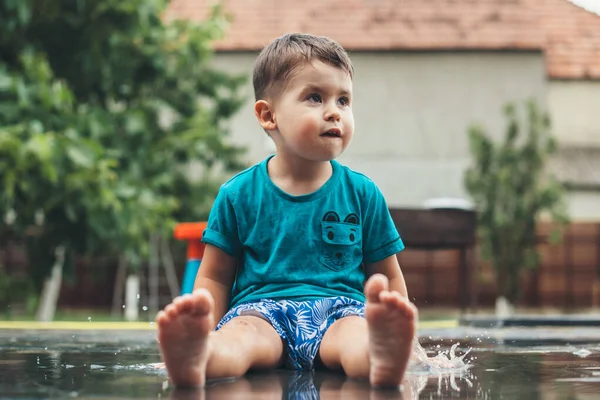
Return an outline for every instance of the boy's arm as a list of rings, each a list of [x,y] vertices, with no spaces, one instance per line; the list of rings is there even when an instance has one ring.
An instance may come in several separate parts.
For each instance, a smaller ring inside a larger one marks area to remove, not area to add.
[[[215,302],[214,319],[214,325],[216,325],[228,311],[233,283],[237,272],[237,260],[217,247],[206,243],[204,254],[195,282],[194,289],[203,288],[207,289],[213,297]]]
[[[379,273],[385,275],[389,281],[389,290],[398,292],[403,296],[408,298],[407,287],[401,270],[398,261],[397,256],[394,254],[380,261],[366,265],[365,271],[367,279],[373,275]]]

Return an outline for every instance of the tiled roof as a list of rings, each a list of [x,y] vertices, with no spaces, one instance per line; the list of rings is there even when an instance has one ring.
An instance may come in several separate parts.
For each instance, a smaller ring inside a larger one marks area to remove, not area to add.
[[[538,0],[542,5],[539,12],[545,33],[545,48],[548,74],[553,78],[560,79],[600,79],[600,16],[579,7],[566,0]]]
[[[545,50],[549,75],[554,78],[576,79],[581,78],[600,79],[600,17],[576,6],[565,0],[300,0],[223,0],[226,12],[231,15],[232,21],[223,40],[216,43],[216,49],[226,51],[258,50],[275,38],[287,32],[308,32],[332,37],[349,50]],[[212,0],[171,0],[168,17],[202,21],[206,16]]]

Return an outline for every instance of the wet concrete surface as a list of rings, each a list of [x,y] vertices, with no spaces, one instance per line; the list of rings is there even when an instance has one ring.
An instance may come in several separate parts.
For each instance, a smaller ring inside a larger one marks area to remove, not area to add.
[[[424,329],[419,331],[420,340],[429,355],[434,355],[460,340],[459,355],[469,349],[470,368],[458,372],[412,371],[407,376],[403,392],[374,390],[365,382],[353,381],[338,373],[319,371],[304,373],[277,371],[250,374],[240,379],[208,383],[203,390],[175,390],[169,386],[164,370],[155,367],[160,360],[153,330],[96,331],[92,330],[0,330],[0,399],[102,398],[107,399],[167,398],[172,399],[442,399],[450,398],[473,399],[557,399],[592,398],[600,393],[600,332],[594,328],[542,329],[524,328],[486,329],[459,327],[448,329]]]

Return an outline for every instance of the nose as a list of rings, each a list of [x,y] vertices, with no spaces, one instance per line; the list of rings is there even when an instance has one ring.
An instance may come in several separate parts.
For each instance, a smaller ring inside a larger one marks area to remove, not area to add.
[[[339,109],[336,104],[330,105],[332,104],[328,104],[324,116],[326,121],[339,121],[341,118],[341,114]]]

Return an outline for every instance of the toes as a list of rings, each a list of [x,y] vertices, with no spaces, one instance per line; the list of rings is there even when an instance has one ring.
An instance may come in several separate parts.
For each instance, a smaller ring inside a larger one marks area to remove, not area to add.
[[[393,291],[384,291],[380,293],[379,297],[381,302],[389,305],[395,308],[397,308],[404,300],[404,298],[399,292],[391,290]]]
[[[403,301],[403,297],[398,292],[394,291],[389,291],[381,293],[380,297],[381,301],[395,308],[399,308]]]
[[[417,310],[415,306],[405,298],[401,297],[397,300],[399,301],[397,308],[407,319],[412,319],[416,318],[417,312]]]
[[[176,308],[178,312],[190,312],[192,309],[192,296],[189,294],[185,294],[185,295],[178,297],[173,300],[173,304],[175,308]]]
[[[418,319],[418,311],[417,307],[413,304],[412,303],[408,303],[410,312],[410,316],[415,319]]]
[[[389,281],[384,275],[380,274],[375,274],[371,276],[365,285],[365,294],[368,302],[380,302],[380,294],[383,292],[388,290],[389,286]]]
[[[167,316],[172,317],[176,314],[176,309],[175,303],[171,302],[173,303],[168,304],[164,309],[164,312]]]
[[[156,316],[155,320],[158,325],[162,325],[169,321],[166,313],[165,311],[159,311]]]
[[[200,314],[204,314],[208,313],[214,309],[214,300],[212,296],[208,290],[204,289],[199,289],[194,292],[193,296],[195,301],[193,302],[192,307],[193,312]]]
[[[386,291],[380,293],[380,301],[385,304],[390,308],[399,312],[405,317],[409,319],[413,319],[416,314],[416,307],[406,298],[399,293],[395,291]]]
[[[192,295],[193,296],[197,298],[197,297],[206,298],[212,298],[212,296],[208,290],[204,288],[200,288],[195,290]]]
[[[191,294],[187,294],[182,296],[178,296],[159,313],[161,319],[176,318],[180,315],[187,314],[204,315],[210,313],[214,308],[214,301],[209,291],[205,289],[200,289]],[[159,317],[157,314],[157,321]]]
[[[402,297],[398,292],[392,291],[388,291],[380,293],[380,301],[386,305],[389,309],[396,310],[400,310],[401,312],[403,301],[404,301]]]

